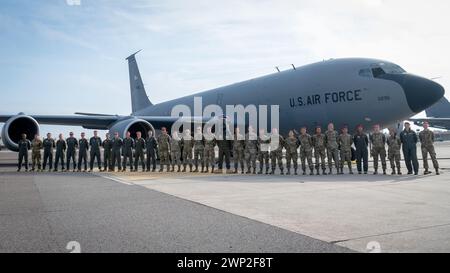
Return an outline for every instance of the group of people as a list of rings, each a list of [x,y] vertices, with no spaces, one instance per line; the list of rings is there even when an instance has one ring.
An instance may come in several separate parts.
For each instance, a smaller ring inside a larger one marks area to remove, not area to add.
[[[257,168],[256,162],[259,161],[259,174],[275,174],[277,166],[281,174],[290,175],[293,166],[294,175],[298,174],[298,161],[300,157],[302,174],[306,175],[309,168],[309,175],[333,174],[333,167],[338,175],[344,173],[344,165],[347,165],[349,174],[353,174],[352,161],[356,157],[357,172],[367,174],[369,153],[373,160],[374,174],[378,174],[380,160],[382,173],[386,174],[387,167],[386,158],[390,161],[391,175],[402,175],[400,163],[402,150],[408,173],[418,175],[419,168],[416,147],[420,140],[423,162],[424,174],[431,174],[428,162],[428,155],[430,155],[436,174],[440,174],[434,146],[434,135],[426,123],[422,124],[424,128],[418,135],[410,128],[410,124],[406,121],[404,130],[399,134],[393,129],[389,129],[388,137],[383,133],[379,125],[375,125],[371,134],[367,135],[362,126],[358,126],[354,135],[349,134],[347,127],[343,127],[340,134],[335,130],[333,123],[328,124],[327,130],[323,133],[319,125],[313,134],[308,134],[306,127],[302,127],[298,135],[292,129],[285,138],[274,127],[269,135],[261,128],[258,135],[250,125],[247,133],[242,134],[236,127],[231,138],[217,138],[210,127],[203,133],[202,127],[197,127],[193,135],[188,128],[181,135],[175,130],[170,137],[165,127],[161,128],[161,134],[156,138],[151,130],[146,137],[142,138],[142,132],[137,132],[134,139],[128,131],[123,140],[116,131],[112,139],[108,133],[103,141],[96,130],[89,141],[82,132],[80,139],[75,138],[72,131],[66,140],[61,133],[56,141],[49,132],[43,140],[37,134],[31,142],[24,133],[19,143],[19,157],[18,172],[24,164],[28,171],[28,150],[32,150],[32,171],[50,170],[58,171],[58,165],[61,164],[61,171],[69,171],[71,160],[73,165],[72,171],[81,171],[82,165],[87,172],[87,158],[90,154],[89,171],[93,171],[95,160],[100,171],[113,171],[117,170],[124,172],[129,165],[130,171],[137,172],[140,164],[142,171],[156,171],[157,156],[160,162],[159,172],[167,171],[176,172],[207,172],[222,173],[224,166],[228,173],[239,173],[256,174]],[[216,145],[219,151],[217,161],[214,153]],[[235,171],[231,171],[230,161],[232,157]],[[286,165],[283,164],[283,150],[285,150]],[[43,151],[43,162],[41,163],[42,149]]]

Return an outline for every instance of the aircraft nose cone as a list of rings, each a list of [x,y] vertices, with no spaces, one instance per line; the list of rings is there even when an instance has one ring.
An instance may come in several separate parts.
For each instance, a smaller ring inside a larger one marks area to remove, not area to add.
[[[443,87],[439,84],[431,80],[418,76],[410,74],[406,74],[392,75],[392,74],[388,76],[390,80],[394,80],[396,82],[400,84],[404,91],[408,104],[410,108],[414,113],[418,113],[426,109],[434,104],[441,99],[444,95],[445,91]]]

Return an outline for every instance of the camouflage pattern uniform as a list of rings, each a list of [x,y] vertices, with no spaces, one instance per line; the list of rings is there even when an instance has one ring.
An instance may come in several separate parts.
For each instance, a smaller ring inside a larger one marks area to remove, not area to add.
[[[203,134],[201,133],[195,133],[194,136],[194,162],[195,168],[194,172],[198,172],[198,167],[200,162],[202,173],[204,170],[204,141]]]
[[[182,153],[183,161],[183,172],[186,172],[186,165],[189,165],[190,171],[191,173],[192,171],[192,160],[193,156],[192,155],[193,143],[193,139],[191,135],[188,135],[184,134],[182,140],[182,145],[183,149]]]
[[[45,138],[43,141],[44,154],[43,159],[43,170],[45,170],[47,165],[47,161],[48,159],[49,167],[49,171],[51,171],[53,166],[53,149],[55,146],[55,142],[53,138]]]
[[[160,170],[158,171],[162,172],[165,164],[167,167],[167,171],[170,171],[170,142],[171,138],[168,133],[163,133],[157,138],[158,144],[158,149],[160,161]]]
[[[287,137],[285,140],[285,144],[284,146],[286,150],[286,165],[287,173],[285,174],[289,175],[291,174],[290,169],[291,171],[291,162],[293,162],[294,170],[294,174],[297,175],[298,165],[298,147],[300,146],[300,142],[298,138],[294,136],[292,137]]]
[[[211,166],[212,172],[214,172],[215,162],[215,152],[216,140],[214,134],[208,134],[208,132],[206,136],[205,134],[205,143],[204,156],[204,160],[206,167],[206,171],[204,172],[209,172],[209,166]]]
[[[428,171],[429,167],[428,162],[428,155],[429,153],[435,170],[436,170],[436,174],[439,174],[439,165],[436,158],[436,154],[434,146],[434,134],[431,130],[427,129],[425,129],[419,133],[419,137],[421,144],[421,148],[423,161],[423,165],[425,170],[425,174],[427,174],[432,173]]]
[[[174,172],[174,166],[177,165],[178,167],[177,173],[181,171],[181,140],[176,138],[172,137],[170,141],[170,149],[171,153],[172,167],[171,172]]]
[[[58,164],[60,159],[61,161],[61,170],[64,171],[65,169],[65,164],[64,160],[65,156],[65,152],[67,148],[67,145],[65,140],[63,139],[58,139],[56,142],[55,162],[54,167],[54,171],[57,171],[58,169]]]
[[[351,135],[347,133],[345,134],[343,133],[339,135],[338,141],[340,152],[340,160],[341,158],[340,167],[340,172],[338,169],[338,173],[343,174],[343,168],[346,161],[349,169],[349,174],[353,174],[352,168],[351,155],[351,146],[353,143],[353,139]]]
[[[265,165],[265,174],[268,174],[269,168],[269,155],[270,139],[268,135],[267,134],[264,136],[258,136],[258,154],[259,166],[259,170],[258,174],[262,174],[264,165]]]
[[[239,134],[235,133],[233,144],[233,153],[234,169],[234,173],[238,173],[238,165],[240,164],[241,169],[241,173],[244,173],[244,157],[245,141],[245,137],[241,134]]]
[[[378,174],[378,158],[380,157],[381,159],[383,174],[386,174],[386,151],[385,149],[386,137],[383,133],[379,132],[377,133],[372,133],[370,136],[370,141],[372,145],[371,153],[373,157],[374,161],[374,174]]]
[[[247,134],[246,133],[245,148],[244,152],[247,166],[247,174],[251,173],[256,174],[256,160],[258,152],[258,138],[256,133],[252,132]],[[250,168],[252,168],[253,172],[252,173]]]
[[[339,164],[340,166],[339,157],[339,153],[337,140],[339,135],[338,136],[338,132],[334,130],[332,131],[327,130],[325,133],[325,140],[327,151],[328,164],[329,170],[329,174],[332,174],[332,170],[333,162],[334,161],[336,169],[339,170]]]
[[[145,140],[145,139],[141,137],[142,138],[136,138],[135,141],[135,149],[134,160],[135,171],[138,171],[139,160],[141,161],[142,171],[145,171],[145,158],[144,154],[146,145]]]
[[[22,166],[22,165],[23,160],[25,164],[25,168],[28,172],[28,152],[31,147],[31,142],[27,139],[20,139],[18,143],[18,171],[20,171]]]
[[[313,166],[312,155],[312,146],[313,148],[312,137],[308,134],[300,134],[299,138],[300,146],[300,156],[303,174],[304,176],[306,173],[306,162],[305,162],[307,159],[309,170],[310,168],[310,175],[313,175],[314,165]]]
[[[33,139],[32,143],[31,141],[32,159],[32,172],[33,170],[34,172],[36,164],[39,171],[41,170],[41,151],[43,147],[43,143],[41,139]]]
[[[284,138],[280,135],[272,135],[270,145],[270,149],[271,169],[272,169],[271,174],[275,174],[275,171],[277,163],[278,162],[279,169],[281,174],[284,174],[284,171],[282,159],[283,156],[282,151],[284,144]],[[277,142],[275,139],[278,139],[278,144]]]
[[[396,134],[392,135],[390,135],[387,140],[388,150],[388,157],[392,171],[392,175],[396,174],[396,166],[397,168],[397,173],[401,175],[400,164],[401,156],[400,152],[401,146],[401,142],[400,137]]]
[[[72,159],[73,165],[73,171],[75,171],[76,167],[76,150],[78,147],[78,140],[74,137],[70,137],[66,139],[67,148],[66,161],[66,168],[68,172],[70,168],[70,162]]]
[[[320,165],[322,168],[322,172],[325,176],[326,165],[325,160],[326,156],[325,135],[321,133],[322,134],[320,134],[315,133],[312,137],[312,141],[314,149],[315,165],[317,175],[319,175],[319,171]]]

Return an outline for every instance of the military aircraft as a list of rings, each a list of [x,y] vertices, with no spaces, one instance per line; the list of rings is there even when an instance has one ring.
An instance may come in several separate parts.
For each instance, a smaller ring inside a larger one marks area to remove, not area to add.
[[[450,104],[448,100],[444,97],[431,107],[425,110],[427,117],[425,118],[411,118],[410,120],[414,122],[417,126],[422,126],[424,122],[428,122],[431,127],[443,129],[450,130]]]
[[[6,147],[17,152],[20,135],[25,132],[30,140],[39,130],[39,124],[47,124],[81,126],[88,129],[106,129],[112,132],[119,132],[123,137],[129,130],[133,136],[138,131],[143,132],[145,137],[147,131],[158,129],[162,126],[169,127],[180,118],[172,114],[172,108],[178,105],[185,105],[190,109],[194,108],[195,97],[202,99],[203,107],[216,104],[224,109],[226,105],[279,105],[279,133],[286,134],[289,130],[307,126],[311,132],[315,126],[325,126],[331,121],[339,128],[345,125],[352,129],[360,124],[370,129],[376,123],[384,127],[399,123],[431,106],[444,96],[444,88],[434,81],[408,73],[399,66],[391,62],[365,58],[355,58],[333,59],[298,67],[249,80],[156,104],[151,103],[145,90],[135,57],[137,52],[128,57],[132,113],[128,115],[119,115],[80,113],[72,115],[28,115],[24,113],[13,115],[0,115],[0,122],[5,122],[1,135]],[[212,117],[201,117],[193,115],[192,119],[204,121]]]

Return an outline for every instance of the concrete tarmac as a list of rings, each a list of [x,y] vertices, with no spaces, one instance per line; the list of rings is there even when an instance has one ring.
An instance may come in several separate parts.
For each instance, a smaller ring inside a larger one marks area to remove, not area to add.
[[[421,175],[361,175],[303,176],[231,175],[175,173],[16,173],[10,164],[14,154],[1,151],[0,156],[0,252],[68,252],[65,248],[68,241],[78,241],[83,252],[280,252],[332,252],[355,251],[367,252],[371,250],[386,252],[450,252],[450,159],[441,159],[441,175]],[[442,158],[450,158],[450,142],[436,143],[437,155]]]

